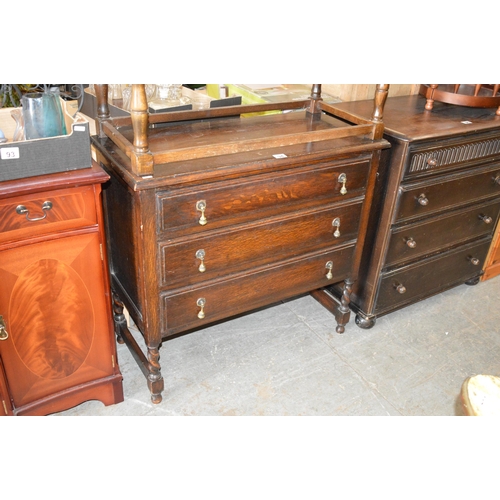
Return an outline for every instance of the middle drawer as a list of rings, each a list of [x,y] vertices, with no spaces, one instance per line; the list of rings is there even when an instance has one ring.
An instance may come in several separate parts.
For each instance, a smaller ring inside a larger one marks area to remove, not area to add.
[[[500,209],[500,201],[496,200],[493,202],[485,203],[424,220],[425,221],[393,229],[386,257],[386,267],[415,259],[431,253],[439,251],[478,237],[493,233]]]
[[[264,223],[235,226],[223,231],[215,231],[205,234],[203,238],[176,240],[171,243],[159,243],[159,251],[161,262],[161,288],[167,290],[229,275],[238,272],[277,262],[315,251],[329,248],[356,239],[357,235],[363,199],[354,202],[315,211],[301,212],[292,217],[271,219]]]

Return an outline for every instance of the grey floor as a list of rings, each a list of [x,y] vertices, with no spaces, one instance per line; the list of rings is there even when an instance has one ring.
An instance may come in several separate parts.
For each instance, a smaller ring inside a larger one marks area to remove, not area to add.
[[[500,276],[473,286],[462,285],[439,295],[380,318],[371,330],[362,330],[355,325],[353,316],[343,335],[336,334],[334,320],[330,313],[310,296],[304,296],[165,342],[160,352],[165,386],[163,401],[157,405],[152,404],[144,377],[125,345],[118,345],[118,358],[123,377],[125,402],[107,407],[97,401],[90,401],[55,415],[72,416],[190,416],[302,416],[446,416],[463,415],[458,398],[462,382],[469,376],[481,373],[500,375]]]

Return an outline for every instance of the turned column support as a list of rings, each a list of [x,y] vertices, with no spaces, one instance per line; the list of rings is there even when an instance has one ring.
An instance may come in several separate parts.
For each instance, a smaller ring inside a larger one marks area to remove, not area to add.
[[[97,128],[99,137],[101,138],[105,137],[102,126],[103,122],[110,120],[110,113],[108,103],[108,84],[94,84],[95,94],[96,92],[97,107],[97,111],[96,128]]]
[[[373,139],[378,139],[382,138],[384,129],[383,122],[383,117],[384,109],[388,94],[389,84],[378,84],[376,88],[374,99],[374,106],[372,116],[372,121],[375,125],[373,133]]]
[[[149,175],[153,173],[154,160],[152,155],[149,150],[148,135],[149,120],[148,105],[145,88],[145,84],[132,84],[131,100],[130,102],[132,126],[134,131],[133,150],[131,157],[132,166],[134,171],[137,175]]]
[[[313,84],[311,89],[310,104],[308,110],[309,113],[314,114],[321,114],[320,103],[322,101],[321,92],[321,84]]]

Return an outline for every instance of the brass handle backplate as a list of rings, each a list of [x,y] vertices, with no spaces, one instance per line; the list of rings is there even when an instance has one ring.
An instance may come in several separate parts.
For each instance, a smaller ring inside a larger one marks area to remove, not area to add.
[[[16,213],[20,215],[25,215],[27,220],[31,222],[39,221],[45,219],[47,216],[47,211],[51,209],[52,209],[53,205],[51,201],[45,201],[42,205],[42,210],[45,214],[41,217],[30,218],[29,215],[29,210],[23,205],[18,205],[16,208]]]
[[[6,326],[2,316],[0,316],[0,341],[7,340],[8,336],[9,336],[7,330],[6,331]]]
[[[198,259],[201,261],[199,266],[198,268],[199,272],[204,272],[206,271],[206,267],[204,263],[205,256],[205,252],[203,249],[199,249],[196,253],[195,255],[197,259]]]
[[[333,263],[332,261],[328,261],[325,266],[326,269],[328,269],[328,273],[326,274],[326,278],[330,280],[333,278],[332,270],[333,268]]]
[[[408,247],[414,249],[412,248],[416,248],[417,244],[415,240],[411,237],[407,237],[409,238],[405,238],[405,242]]]
[[[332,222],[332,226],[336,228],[333,234],[333,236],[337,238],[340,237],[341,234],[339,229],[341,223],[340,218],[336,217]]]
[[[204,319],[205,317],[204,306],[205,308],[206,303],[206,299],[204,298],[198,298],[197,302],[197,306],[200,307],[200,310],[197,315],[199,319]]]
[[[489,224],[491,224],[492,220],[492,218],[486,215],[481,214],[480,216],[479,214],[479,219],[481,219],[484,223]]]
[[[207,207],[206,202],[205,200],[201,200],[196,203],[196,210],[201,212],[201,215],[199,220],[199,224],[202,225],[206,225],[207,223],[207,219],[205,215],[205,211]]]
[[[472,264],[476,266],[479,265],[480,261],[479,259],[471,256],[469,256],[468,259]]]
[[[428,205],[429,201],[427,197],[423,193],[418,196],[417,200],[420,205],[424,206]]]
[[[342,183],[342,188],[341,186],[340,192],[343,196],[344,195],[348,192],[347,191],[346,187],[347,177],[345,173],[341,173],[338,178],[338,182]]]

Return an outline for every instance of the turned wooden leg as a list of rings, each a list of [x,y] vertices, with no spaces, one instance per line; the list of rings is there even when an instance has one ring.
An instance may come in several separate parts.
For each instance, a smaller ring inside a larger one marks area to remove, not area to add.
[[[350,301],[350,296],[352,292],[352,286],[353,282],[346,278],[344,285],[341,299],[340,304],[338,308],[338,312],[336,332],[340,334],[345,332],[345,325],[349,322],[350,316],[350,311],[349,307]]]
[[[124,343],[121,333],[122,326],[126,326],[126,318],[123,312],[124,307],[122,302],[119,299],[116,293],[112,291],[112,296],[113,304],[112,302],[114,321],[114,325],[116,338],[119,345]]]
[[[149,372],[147,378],[148,387],[151,393],[151,399],[154,404],[159,404],[162,400],[162,396],[161,394],[164,388],[164,381],[161,373],[161,369],[159,361],[160,357],[159,350],[159,346],[148,346],[147,356],[148,362],[148,368]]]
[[[426,103],[425,108],[427,110],[431,110],[433,109],[434,99],[433,100],[435,90],[438,86],[438,84],[429,84],[430,90],[428,94]]]

